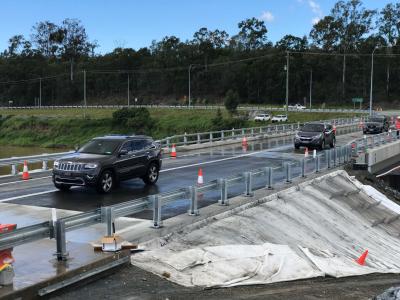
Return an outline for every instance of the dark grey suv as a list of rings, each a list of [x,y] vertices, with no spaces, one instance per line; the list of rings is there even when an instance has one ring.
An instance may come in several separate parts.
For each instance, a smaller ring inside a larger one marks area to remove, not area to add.
[[[302,146],[312,148],[325,149],[326,145],[328,145],[332,148],[335,147],[336,138],[335,133],[331,124],[324,123],[320,122],[311,122],[313,123],[308,123],[303,126],[296,134],[294,140],[294,145],[297,150]]]
[[[368,121],[364,123],[363,132],[364,134],[371,133],[382,133],[385,131],[387,132],[389,129],[389,121],[387,117],[382,115],[380,115],[376,116],[370,117]]]
[[[157,182],[162,162],[161,157],[161,147],[149,137],[145,136],[132,136],[112,135],[110,136],[98,137],[93,139],[74,153],[55,161],[53,169],[53,180],[55,187],[61,190],[67,190],[72,186],[88,186],[95,187],[99,193],[107,193],[117,186],[120,181],[135,178],[140,178],[147,184],[151,185]]]

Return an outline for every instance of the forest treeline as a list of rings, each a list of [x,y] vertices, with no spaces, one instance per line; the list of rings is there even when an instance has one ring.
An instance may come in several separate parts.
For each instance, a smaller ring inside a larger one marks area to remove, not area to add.
[[[136,50],[117,46],[111,53],[100,54],[96,52],[99,43],[90,39],[83,24],[78,19],[66,19],[59,25],[46,20],[33,25],[30,37],[15,35],[9,39],[7,48],[0,54],[0,105],[8,105],[10,100],[15,105],[34,105],[41,95],[43,105],[81,104],[83,100],[84,72],[86,79],[88,104],[126,103],[129,94],[131,102],[138,98],[138,103],[158,103],[187,104],[189,72],[191,79],[191,93],[193,103],[202,104],[221,102],[228,90],[232,90],[239,95],[241,103],[270,104],[282,103],[285,98],[286,64],[289,54],[289,98],[291,103],[307,103],[311,90],[314,103],[347,104],[355,97],[369,98],[371,63],[371,54],[375,48],[374,79],[374,99],[376,103],[393,103],[400,99],[400,46],[400,7],[400,3],[387,4],[382,10],[367,9],[360,0],[350,0],[336,2],[328,14],[314,24],[309,35],[300,37],[287,34],[274,44],[269,39],[267,25],[261,19],[251,18],[239,22],[236,34],[230,35],[222,29],[201,28],[193,34],[193,39],[183,41],[177,36],[166,36],[160,41],[153,41],[150,46]]]

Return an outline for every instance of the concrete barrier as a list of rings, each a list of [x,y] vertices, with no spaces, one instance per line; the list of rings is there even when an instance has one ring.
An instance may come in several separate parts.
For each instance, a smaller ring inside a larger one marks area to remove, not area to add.
[[[390,166],[400,161],[400,140],[391,143],[382,145],[378,147],[368,150],[367,156],[368,166],[368,171],[373,174],[377,173]]]

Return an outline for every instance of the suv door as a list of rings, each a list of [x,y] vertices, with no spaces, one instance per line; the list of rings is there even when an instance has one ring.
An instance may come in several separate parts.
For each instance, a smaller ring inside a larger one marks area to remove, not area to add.
[[[123,155],[117,154],[118,156],[115,164],[116,166],[116,172],[118,173],[118,177],[122,179],[126,179],[126,178],[130,177],[133,172],[133,167],[135,164],[135,155],[133,155],[133,152],[132,145],[131,141],[127,141],[120,147],[119,151],[123,150],[127,150],[127,154]]]
[[[148,158],[150,153],[151,141],[150,143],[145,139],[137,139],[130,141],[132,142],[132,146],[133,152],[135,155],[136,160],[135,161],[136,163],[133,172],[133,176],[136,177],[140,177],[144,175],[146,173],[147,169]]]
[[[332,125],[328,124],[326,124],[325,127],[325,139],[326,143],[332,144],[331,143],[333,142],[334,136],[333,129]]]

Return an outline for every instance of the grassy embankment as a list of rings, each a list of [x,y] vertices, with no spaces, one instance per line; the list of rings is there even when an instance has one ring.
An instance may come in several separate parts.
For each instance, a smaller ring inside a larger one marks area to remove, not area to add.
[[[71,147],[77,144],[81,144],[93,137],[111,133],[132,133],[131,129],[112,126],[112,109],[87,109],[85,118],[81,109],[56,109],[54,110],[0,110],[1,119],[0,124],[0,145],[29,146],[58,147],[66,146]],[[146,133],[156,138],[160,138],[177,134],[214,130],[227,129],[225,123],[225,128],[216,128],[215,121],[216,111],[200,110],[158,109],[150,109],[151,118],[155,121],[151,132]],[[293,112],[288,114],[290,122],[304,122],[313,120],[328,119],[353,116],[354,114],[321,113]],[[262,125],[253,121],[242,121],[240,125],[247,127]],[[222,111],[225,120],[229,121],[230,117],[227,112]],[[231,124],[233,122],[225,122]]]

